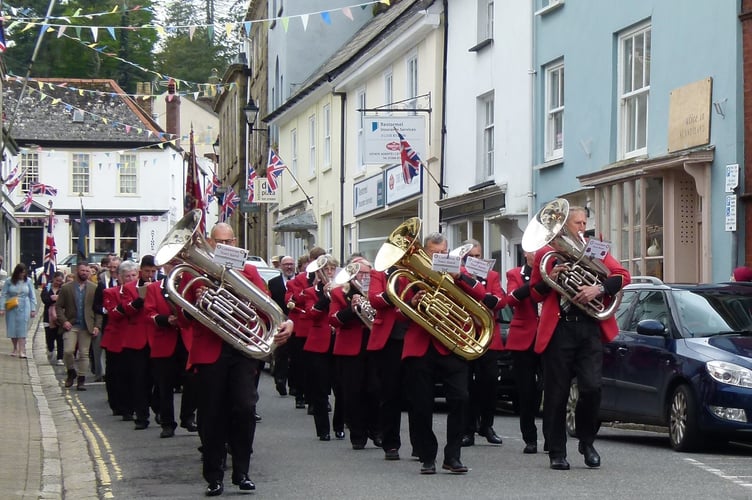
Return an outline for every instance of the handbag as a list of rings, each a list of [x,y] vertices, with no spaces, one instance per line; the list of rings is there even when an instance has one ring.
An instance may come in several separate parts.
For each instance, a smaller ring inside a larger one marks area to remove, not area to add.
[[[17,296],[15,296],[6,300],[5,307],[6,312],[15,308],[19,305],[19,300]]]

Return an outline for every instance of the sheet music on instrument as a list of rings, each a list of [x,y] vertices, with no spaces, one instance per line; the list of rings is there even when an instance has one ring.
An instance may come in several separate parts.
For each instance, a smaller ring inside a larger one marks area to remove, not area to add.
[[[223,244],[217,244],[213,258],[213,262],[224,267],[227,267],[237,269],[242,269],[245,265],[248,255],[248,251],[245,249]]]
[[[461,262],[461,258],[458,256],[452,256],[452,255],[436,253],[432,255],[432,264],[431,269],[438,272],[459,273]]]
[[[465,263],[465,267],[470,274],[481,278],[486,279],[489,271],[495,263],[495,259],[482,259],[470,256],[468,256]]]

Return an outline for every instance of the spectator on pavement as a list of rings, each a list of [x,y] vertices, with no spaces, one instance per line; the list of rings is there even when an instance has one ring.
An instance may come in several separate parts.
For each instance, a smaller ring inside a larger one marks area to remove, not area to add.
[[[0,316],[4,315],[6,319],[7,336],[12,340],[13,348],[11,356],[18,356],[23,359],[27,358],[26,349],[26,341],[29,318],[35,316],[37,303],[32,281],[28,278],[26,266],[22,263],[15,265],[11,278],[5,281],[0,292]]]

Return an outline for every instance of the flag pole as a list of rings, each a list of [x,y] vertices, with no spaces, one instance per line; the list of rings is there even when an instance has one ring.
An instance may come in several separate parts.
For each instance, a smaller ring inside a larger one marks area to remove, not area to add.
[[[422,170],[426,171],[428,174],[436,183],[442,196],[447,194],[447,193],[444,188],[449,186],[442,185],[434,176],[430,171],[430,170],[427,165],[426,165],[421,161]]]
[[[307,202],[312,205],[312,199],[306,192],[298,181],[297,179],[290,169],[285,165],[284,168],[290,175],[293,179],[294,181],[306,198]]]

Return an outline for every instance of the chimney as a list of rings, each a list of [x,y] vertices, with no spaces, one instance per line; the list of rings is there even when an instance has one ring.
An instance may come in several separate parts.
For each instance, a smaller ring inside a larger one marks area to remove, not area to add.
[[[137,95],[135,101],[138,106],[149,116],[153,115],[152,91],[150,82],[136,82],[136,93]]]
[[[177,137],[176,146],[179,146],[180,130],[180,96],[176,94],[176,82],[171,78],[168,84],[168,93],[165,98],[166,100],[166,126],[165,131]]]

